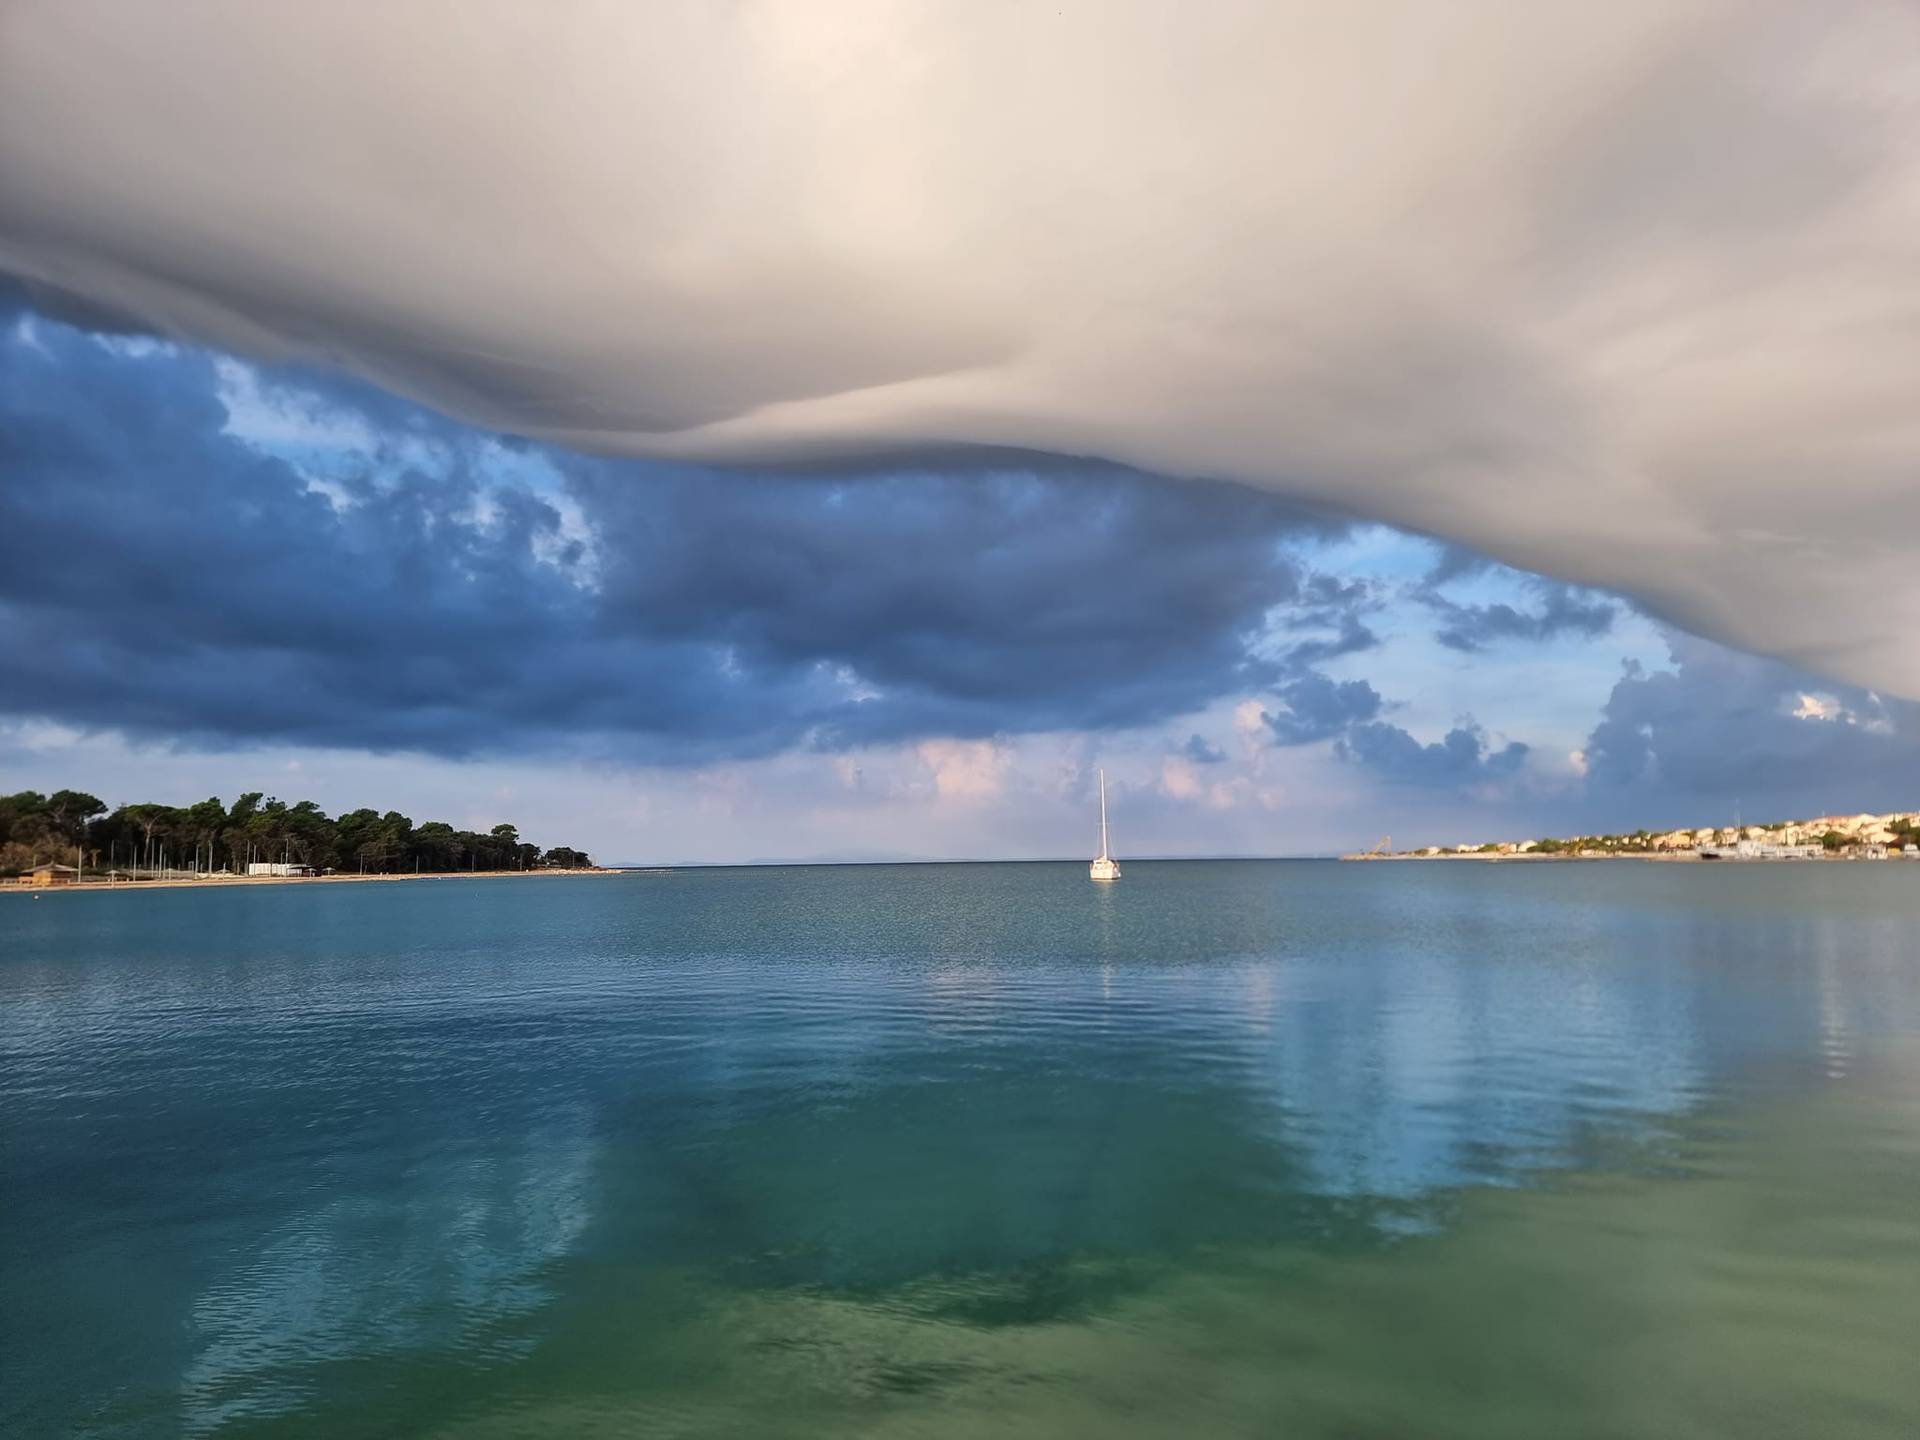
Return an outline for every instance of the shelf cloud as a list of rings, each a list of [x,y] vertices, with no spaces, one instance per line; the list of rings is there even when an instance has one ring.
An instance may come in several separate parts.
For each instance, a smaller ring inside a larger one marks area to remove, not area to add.
[[[1100,459],[1166,476],[1238,482],[1451,540],[1526,569],[1623,595],[1680,626],[1858,685],[1920,697],[1920,487],[1912,483],[1920,414],[1920,16],[1904,3],[1360,3],[740,4],[307,6],[23,0],[0,17],[0,262],[51,315],[187,338],[272,361],[332,365],[471,422],[578,449],[713,464],[810,465],[1006,449]]]

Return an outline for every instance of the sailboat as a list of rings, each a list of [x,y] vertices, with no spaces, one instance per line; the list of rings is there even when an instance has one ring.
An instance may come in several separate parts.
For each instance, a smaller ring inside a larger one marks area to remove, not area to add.
[[[1095,881],[1107,882],[1117,880],[1121,875],[1120,867],[1110,854],[1104,781],[1104,769],[1099,772],[1100,814],[1100,853],[1090,864],[1090,878]]]

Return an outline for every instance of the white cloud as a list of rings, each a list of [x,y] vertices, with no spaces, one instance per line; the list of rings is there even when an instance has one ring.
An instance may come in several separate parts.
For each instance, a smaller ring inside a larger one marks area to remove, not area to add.
[[[1834,695],[1814,692],[1801,692],[1795,697],[1797,701],[1788,712],[1795,719],[1856,727],[1867,733],[1889,737],[1897,731],[1881,697],[1868,692],[1862,697],[1863,703],[1859,708],[1850,706]]]
[[[1846,708],[1832,696],[1802,692],[1798,697],[1798,703],[1791,713],[1794,718],[1825,721],[1839,720],[1847,717]]]
[[[1238,479],[1469,543],[1523,567],[1632,593],[1667,619],[1843,679],[1920,696],[1920,589],[1911,584],[1920,284],[1920,12],[1891,0],[1386,3],[1124,4],[665,3],[551,14],[514,6],[83,5],[43,0],[10,8],[0,64],[0,266],[156,325],[250,353],[332,362],[476,420],[593,448],[717,460],[791,460],[983,443],[1104,456],[1166,473]]]
[[[1160,778],[1160,790],[1170,798],[1178,800],[1194,800],[1202,794],[1202,786],[1195,766],[1191,762],[1172,756],[1163,763]]]
[[[40,720],[21,720],[0,725],[0,747],[13,748],[33,756],[64,754],[82,746],[88,738],[87,732],[74,727]]]
[[[1013,759],[1004,746],[992,741],[946,740],[922,741],[916,748],[917,755],[930,772],[935,791],[940,800],[974,804],[996,799],[1004,793]]]

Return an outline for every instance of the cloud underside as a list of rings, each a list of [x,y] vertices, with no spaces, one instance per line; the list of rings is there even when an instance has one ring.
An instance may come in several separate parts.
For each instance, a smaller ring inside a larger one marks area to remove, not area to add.
[[[1154,473],[1239,482],[1456,540],[1530,570],[1622,593],[1686,628],[1879,689],[1920,696],[1920,588],[1912,580],[1920,279],[1920,112],[1913,95],[1920,17],[1900,4],[1367,5],[1127,6],[1088,2],[1045,6],[660,5],[569,15],[417,4],[389,17],[335,7],[18,5],[0,56],[0,264],[76,318],[195,337],[246,354],[335,365],[485,426],[592,450],[706,463],[797,463],[997,448],[1103,459]],[[1524,617],[1460,615],[1462,647],[1510,634]],[[1590,630],[1599,618],[1568,611],[1541,623]],[[752,502],[788,524],[778,493],[769,487]]]

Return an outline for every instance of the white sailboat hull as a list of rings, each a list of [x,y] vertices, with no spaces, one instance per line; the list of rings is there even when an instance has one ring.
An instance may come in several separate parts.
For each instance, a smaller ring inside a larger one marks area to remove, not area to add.
[[[1100,852],[1090,865],[1090,879],[1102,882],[1118,880],[1121,874],[1120,867],[1111,857],[1108,834],[1104,774],[1103,768],[1099,773],[1100,819]]]

